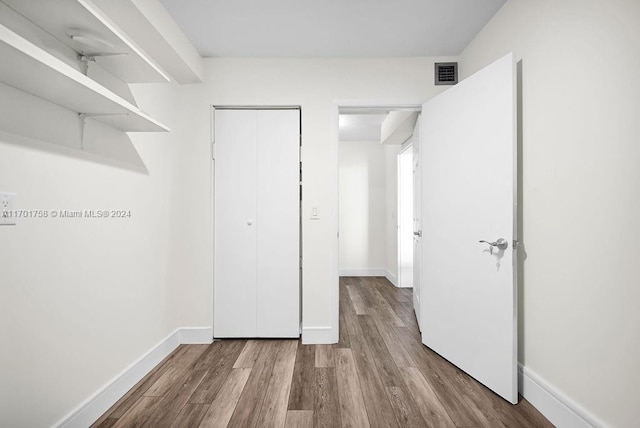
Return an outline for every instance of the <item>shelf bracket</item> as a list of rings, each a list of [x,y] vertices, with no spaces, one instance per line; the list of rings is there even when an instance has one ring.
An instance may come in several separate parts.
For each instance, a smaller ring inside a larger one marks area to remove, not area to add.
[[[86,76],[88,75],[89,62],[95,62],[95,57],[91,56],[79,55],[78,58],[81,64],[82,70],[81,68],[82,73]]]
[[[87,119],[98,117],[113,116],[126,116],[126,113],[78,113],[80,130],[80,149],[84,151],[84,132]]]
[[[80,61],[82,68],[82,74],[87,75],[88,73],[88,69],[90,61],[91,62],[95,63],[97,57],[104,57],[113,56],[128,55],[128,53],[99,53],[87,55],[79,54],[77,59]]]

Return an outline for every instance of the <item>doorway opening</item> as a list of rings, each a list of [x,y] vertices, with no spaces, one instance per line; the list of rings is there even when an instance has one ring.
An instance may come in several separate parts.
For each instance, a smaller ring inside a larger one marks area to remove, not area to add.
[[[414,206],[416,212],[414,255],[417,259],[413,290],[421,294],[418,305],[414,300],[419,325],[423,327],[420,337],[422,343],[512,404],[518,403],[517,354],[517,166],[517,76],[513,54],[508,54],[423,104],[418,145],[413,148],[416,177],[414,191],[419,198]],[[387,306],[397,306],[398,301],[389,300],[385,306],[383,293],[390,291],[374,285],[373,289],[360,286],[363,295],[370,297],[364,309],[373,308],[373,312],[390,315],[377,323],[383,328],[393,320]],[[352,302],[354,311],[358,315],[358,295],[349,291],[343,303]],[[365,337],[370,317],[362,317],[359,322]],[[491,165],[491,173],[487,175],[487,165]]]
[[[336,220],[338,229],[336,245],[334,304],[334,315],[339,315],[339,284],[347,278],[362,277],[375,277],[376,281],[390,282],[393,286],[409,288],[413,287],[413,189],[413,131],[421,107],[420,103],[392,104],[373,103],[356,105],[347,102],[336,105],[336,118],[335,141],[338,211]]]

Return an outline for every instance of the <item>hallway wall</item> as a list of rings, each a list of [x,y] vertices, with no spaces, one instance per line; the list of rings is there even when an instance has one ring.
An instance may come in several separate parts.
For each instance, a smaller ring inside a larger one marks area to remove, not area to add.
[[[366,272],[383,271],[386,267],[386,234],[381,232],[385,230],[386,208],[385,159],[384,147],[377,141],[366,141],[362,142],[339,142],[339,187],[340,265],[341,275],[345,270]]]
[[[349,276],[358,275],[388,276],[394,283],[397,271],[397,146],[382,145],[379,141],[368,141],[358,142],[339,142],[339,184],[340,274]]]

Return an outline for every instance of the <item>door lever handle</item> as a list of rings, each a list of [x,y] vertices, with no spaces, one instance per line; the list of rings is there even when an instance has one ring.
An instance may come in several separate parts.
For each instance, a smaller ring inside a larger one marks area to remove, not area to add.
[[[508,244],[507,240],[503,238],[499,238],[494,242],[490,242],[485,240],[481,240],[478,242],[483,243],[485,243],[493,247],[495,247],[501,250],[504,250],[508,248]]]
[[[422,237],[422,231],[420,230],[416,231],[414,231],[413,234],[415,236]]]

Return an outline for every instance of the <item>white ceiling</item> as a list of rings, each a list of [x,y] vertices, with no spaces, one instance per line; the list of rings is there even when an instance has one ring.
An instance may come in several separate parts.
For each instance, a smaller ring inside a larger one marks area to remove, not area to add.
[[[457,56],[507,0],[160,0],[202,56],[207,57],[360,57]]]

